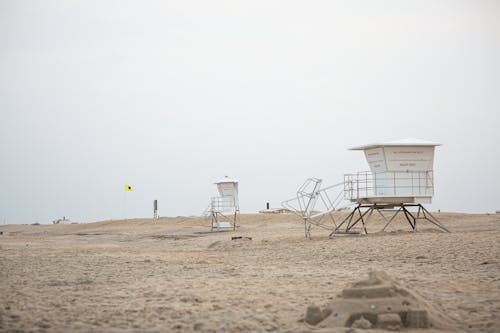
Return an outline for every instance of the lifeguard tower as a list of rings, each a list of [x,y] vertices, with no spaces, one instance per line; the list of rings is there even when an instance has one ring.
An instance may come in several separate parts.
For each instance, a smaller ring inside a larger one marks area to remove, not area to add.
[[[332,231],[331,236],[343,233],[354,233],[353,227],[362,222],[362,232],[367,233],[366,225],[373,212],[379,213],[385,221],[382,231],[393,221],[398,214],[402,213],[410,225],[413,231],[417,231],[417,220],[428,221],[444,231],[449,232],[422,204],[431,203],[434,192],[434,182],[433,167],[435,147],[441,144],[415,139],[404,139],[404,140],[376,143],[350,148],[364,153],[371,171],[367,171],[344,175],[344,198],[356,204],[354,210]],[[391,212],[393,216],[387,217],[382,212]],[[416,213],[409,210],[417,208]]]
[[[239,211],[238,188],[238,181],[234,179],[230,179],[226,175],[225,178],[215,182],[219,195],[210,199],[209,211],[211,218],[211,231],[217,230],[230,229],[236,230],[237,222]]]

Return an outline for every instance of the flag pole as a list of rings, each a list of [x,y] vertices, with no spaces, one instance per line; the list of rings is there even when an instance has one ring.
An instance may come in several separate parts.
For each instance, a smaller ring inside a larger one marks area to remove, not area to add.
[[[126,220],[127,219],[126,214],[126,191],[124,191],[123,194],[123,198],[122,205],[123,203],[122,211],[122,215],[124,220]]]

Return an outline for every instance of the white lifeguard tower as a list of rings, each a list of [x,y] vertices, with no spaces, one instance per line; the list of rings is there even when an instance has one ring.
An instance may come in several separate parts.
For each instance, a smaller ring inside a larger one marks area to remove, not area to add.
[[[211,218],[211,230],[231,229],[236,230],[237,222],[239,211],[238,186],[239,182],[235,179],[231,179],[226,176],[224,178],[215,182],[219,195],[211,198],[210,202],[209,211]]]
[[[417,220],[425,220],[435,225],[444,231],[449,232],[445,227],[424,208],[422,204],[431,203],[434,192],[434,184],[433,167],[435,147],[441,144],[417,139],[404,139],[404,140],[376,143],[350,148],[350,150],[363,150],[371,171],[367,171],[344,175],[344,198],[357,205],[354,209],[334,230],[330,236],[341,233],[353,233],[352,228],[361,221],[365,235],[367,233],[366,224],[374,211],[378,212],[386,221],[383,231],[401,211],[409,223],[413,231],[416,231]],[[388,219],[382,212],[392,211],[393,215]],[[409,211],[411,207],[418,208],[416,213]]]

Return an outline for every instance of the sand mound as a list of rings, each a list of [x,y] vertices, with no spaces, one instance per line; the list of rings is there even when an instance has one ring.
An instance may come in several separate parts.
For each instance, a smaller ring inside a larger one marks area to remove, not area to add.
[[[319,328],[350,327],[360,329],[368,329],[399,330],[407,328],[412,329],[425,329],[429,328],[449,330],[455,328],[454,323],[440,310],[427,303],[417,295],[402,287],[384,272],[371,272],[367,280],[360,281],[343,290],[341,294],[323,309],[315,305],[309,306],[306,312],[305,322],[309,325]]]

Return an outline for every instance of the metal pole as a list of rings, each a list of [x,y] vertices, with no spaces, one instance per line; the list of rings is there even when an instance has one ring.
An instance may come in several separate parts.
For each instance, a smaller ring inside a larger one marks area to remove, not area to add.
[[[233,231],[237,230],[236,229],[237,217],[237,212],[239,211],[235,210],[233,222]]]
[[[359,199],[359,172],[356,176],[356,199]]]
[[[393,186],[394,184],[393,192],[394,197],[396,194],[396,172],[393,172]]]
[[[155,199],[153,204],[154,212],[154,217],[152,218],[157,219],[158,219],[159,215],[158,217],[158,206],[157,199]]]

